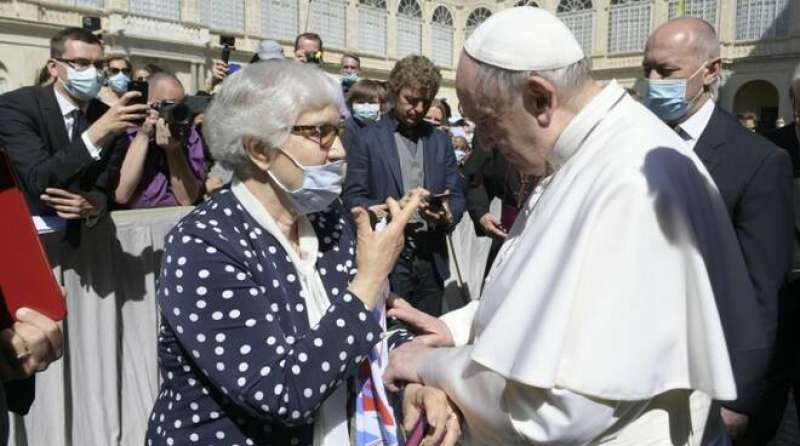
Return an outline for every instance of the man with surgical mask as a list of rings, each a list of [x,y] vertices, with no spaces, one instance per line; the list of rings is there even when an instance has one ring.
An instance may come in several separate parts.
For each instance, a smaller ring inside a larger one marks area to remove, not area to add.
[[[738,392],[738,400],[722,403],[721,414],[729,435],[734,440],[742,438],[746,433],[749,419],[758,409],[763,380],[772,354],[778,321],[778,293],[786,280],[792,257],[792,175],[790,158],[786,153],[765,139],[744,129],[734,117],[714,104],[714,96],[720,76],[720,44],[714,28],[702,19],[683,17],[664,23],[651,34],[646,44],[643,66],[648,88],[644,98],[645,105],[673,129],[702,160],[721,193],[732,221],[761,312],[756,315],[739,314],[735,311],[720,311]],[[736,339],[755,338],[759,332],[766,334],[766,342],[758,348],[738,348]]]
[[[132,79],[133,71],[133,67],[129,60],[123,56],[117,55],[106,58],[105,77],[105,84],[97,97],[106,104],[110,106],[115,104],[123,94],[127,92],[128,85]]]
[[[113,149],[121,140],[117,138],[125,129],[146,116],[148,105],[131,104],[139,92],[124,93],[117,103],[110,107],[95,99],[105,81],[102,43],[95,35],[81,28],[66,28],[52,37],[47,67],[50,74],[56,80],[51,85],[42,87],[25,87],[0,96],[0,146],[4,146],[18,176],[37,225],[44,230],[66,230],[65,238],[75,247],[79,241],[83,220],[91,227],[107,208],[109,188],[109,165],[114,162],[110,159],[118,152]]]
[[[343,93],[347,94],[351,87],[359,80],[361,71],[359,55],[351,54],[346,54],[342,56],[340,73],[342,77],[341,82]]]

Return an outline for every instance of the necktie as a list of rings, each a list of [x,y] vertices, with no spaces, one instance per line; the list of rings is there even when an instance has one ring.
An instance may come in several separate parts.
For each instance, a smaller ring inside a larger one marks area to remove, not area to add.
[[[73,110],[73,123],[71,137],[71,141],[80,136],[87,128],[87,124],[85,116],[80,109]]]
[[[685,141],[691,140],[691,136],[684,130],[679,126],[675,126],[677,127],[674,127],[674,131]]]

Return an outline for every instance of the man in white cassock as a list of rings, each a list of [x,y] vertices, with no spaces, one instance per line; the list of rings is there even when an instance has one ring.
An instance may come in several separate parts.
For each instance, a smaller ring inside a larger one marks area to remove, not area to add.
[[[714,437],[721,427],[718,408],[712,409],[713,400],[733,400],[737,394],[714,294],[737,302],[757,315],[753,292],[731,224],[717,190],[703,164],[675,133],[613,81],[603,87],[591,78],[588,62],[574,36],[562,22],[542,8],[520,7],[494,14],[475,30],[464,45],[457,73],[457,92],[466,115],[477,123],[483,147],[495,147],[524,174],[544,177],[524,206],[487,277],[482,299],[437,320],[420,314],[401,302],[389,313],[428,333],[394,352],[385,379],[388,383],[415,382],[444,390],[463,416],[466,445],[550,444],[555,445],[700,445],[704,434]]]

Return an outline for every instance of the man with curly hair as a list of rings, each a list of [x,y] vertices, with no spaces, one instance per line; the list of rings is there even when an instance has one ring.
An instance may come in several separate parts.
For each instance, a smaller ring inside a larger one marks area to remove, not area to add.
[[[430,60],[422,56],[413,55],[400,60],[393,69],[388,80],[388,91],[393,108],[376,124],[364,127],[348,140],[347,155],[348,166],[344,197],[347,207],[361,206],[369,209],[380,218],[385,212],[380,206],[389,196],[399,199],[408,192],[419,187],[426,189],[431,195],[414,220],[407,226],[405,246],[390,278],[392,291],[426,313],[437,316],[441,313],[444,281],[449,275],[446,235],[460,219],[465,208],[465,200],[453,148],[447,135],[423,120],[440,86],[441,74]],[[446,197],[435,197],[445,192]]]

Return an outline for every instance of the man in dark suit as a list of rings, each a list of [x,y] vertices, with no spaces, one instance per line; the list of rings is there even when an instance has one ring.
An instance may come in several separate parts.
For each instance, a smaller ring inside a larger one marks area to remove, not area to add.
[[[744,129],[733,116],[717,107],[712,99],[720,74],[720,44],[713,27],[705,21],[691,17],[683,17],[668,22],[656,29],[647,41],[643,66],[649,84],[645,102],[652,111],[675,130],[698,155],[714,180],[728,209],[747,266],[761,314],[743,314],[724,296],[715,296],[727,341],[738,392],[737,401],[722,403],[721,415],[729,434],[734,440],[743,438],[750,417],[757,408],[764,378],[772,355],[778,320],[778,293],[785,281],[790,268],[792,252],[792,183],[790,158],[785,152],[761,137]]]
[[[94,98],[102,85],[103,51],[101,42],[92,33],[80,28],[66,28],[52,37],[50,50],[51,57],[46,65],[55,82],[46,87],[25,87],[0,96],[0,144],[4,145],[20,180],[32,213],[47,218],[57,227],[67,221],[67,239],[74,244],[79,240],[80,220],[94,221],[106,210],[108,199],[108,165],[112,157],[115,137],[135,121],[145,116],[147,105],[127,105],[138,93],[125,93],[117,104],[109,108]]]
[[[794,395],[794,401],[797,417],[795,423],[800,422],[800,349],[797,344],[800,337],[800,64],[794,71],[789,92],[790,99],[793,105],[793,113],[794,121],[763,136],[788,152],[792,160],[795,191],[794,198],[795,219],[794,224],[794,261],[788,282],[781,293],[779,305],[780,309],[776,347],[776,351],[766,383],[766,389],[759,412],[755,418],[752,432],[753,444],[765,444],[772,439],[780,428],[787,402],[790,388]]]
[[[463,166],[462,171],[467,183],[466,199],[468,211],[474,226],[476,235],[490,237],[492,241],[485,269],[484,276],[488,273],[499,250],[517,216],[522,205],[534,187],[534,178],[523,178],[520,174],[508,161],[499,150],[487,150],[480,148],[480,136],[476,133],[470,158]],[[490,212],[491,201],[496,198],[501,199],[501,214],[499,218]]]
[[[449,277],[446,235],[461,218],[465,205],[461,182],[452,145],[447,136],[423,120],[439,88],[441,76],[437,68],[424,56],[408,56],[397,63],[391,72],[388,84],[389,94],[394,103],[394,108],[378,122],[362,129],[347,142],[347,176],[344,193],[345,204],[349,207],[360,206],[377,212],[388,197],[399,199],[411,190],[422,187],[432,194],[450,192],[450,198],[442,202],[429,200],[420,213],[406,228],[406,243],[390,279],[392,290],[419,309],[436,316],[441,313],[444,280]]]

